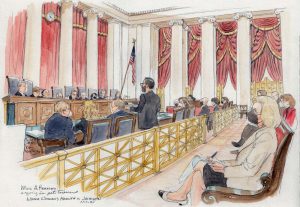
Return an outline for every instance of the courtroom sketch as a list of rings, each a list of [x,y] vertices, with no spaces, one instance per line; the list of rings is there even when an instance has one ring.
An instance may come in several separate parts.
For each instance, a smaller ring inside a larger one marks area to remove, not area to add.
[[[159,206],[283,206],[299,206],[298,186],[293,184],[297,179],[298,166],[293,160],[298,160],[299,130],[297,113],[299,109],[299,47],[299,33],[296,0],[280,1],[237,1],[229,2],[221,0],[210,2],[199,0],[186,1],[104,0],[62,0],[58,1],[30,0],[19,2],[5,0],[1,9],[4,31],[1,35],[1,92],[3,107],[1,113],[1,156],[3,160],[2,185],[8,188],[0,192],[5,198],[4,206],[52,206],[58,204],[62,206]]]

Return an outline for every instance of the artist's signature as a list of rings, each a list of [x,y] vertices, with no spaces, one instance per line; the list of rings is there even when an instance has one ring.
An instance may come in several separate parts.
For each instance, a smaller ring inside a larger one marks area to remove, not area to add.
[[[20,190],[20,194],[24,196],[26,201],[30,202],[39,201],[57,201],[55,202],[62,201],[76,201],[80,203],[91,204],[95,203],[96,201],[101,200],[101,198],[93,197],[82,196],[82,194],[80,194],[78,190],[62,190],[55,188],[57,187],[53,187],[42,185],[35,185],[33,186],[21,185]]]

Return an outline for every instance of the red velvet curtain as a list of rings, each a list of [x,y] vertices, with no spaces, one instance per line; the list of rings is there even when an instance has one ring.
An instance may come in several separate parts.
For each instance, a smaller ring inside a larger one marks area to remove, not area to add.
[[[102,19],[98,19],[98,87],[107,91],[108,84],[107,81],[107,39],[108,29],[108,25],[107,21]]]
[[[217,61],[217,84],[222,86],[223,88],[225,87],[228,75],[229,74],[232,85],[235,90],[236,90],[237,84],[236,82],[237,78],[237,61],[236,63],[237,55],[237,23],[234,21],[228,21],[226,22],[221,22],[217,24],[217,31],[216,35],[217,47],[216,55]]]
[[[59,54],[61,25],[60,21],[61,15],[61,7],[56,3],[44,3],[42,9],[42,16],[43,14],[42,23],[41,49],[41,55],[40,78],[40,87],[48,89],[52,86],[58,86],[59,62]],[[55,19],[53,22],[49,22],[46,20],[46,16],[49,11],[53,11],[55,15]]]
[[[191,25],[193,26],[189,26],[188,41],[189,48],[188,57],[188,84],[191,88],[193,90],[195,86],[201,72],[201,26],[199,25]]]
[[[8,22],[6,45],[5,52],[5,75],[8,76],[12,76],[17,77],[21,79],[23,75],[24,60],[25,50],[25,40],[26,30],[27,16],[27,12],[28,11],[24,10],[16,14],[15,18],[12,16],[9,17]]]
[[[87,53],[86,49],[87,27],[87,20],[83,15],[83,11],[75,7],[73,7],[73,23],[72,54],[72,82],[73,86],[84,87],[85,87],[86,81]]]
[[[171,68],[171,45],[172,31],[171,27],[167,27],[163,28],[159,28],[159,50],[158,63],[159,61],[158,70],[158,87],[160,88],[164,88],[167,84],[170,78]]]
[[[251,58],[252,61],[251,66],[251,76],[252,82],[258,82],[262,81],[266,68],[270,76],[274,81],[282,81],[282,60],[281,43],[280,22],[277,17],[270,17],[268,18],[260,18],[252,20],[251,29],[251,39],[252,43],[251,47],[252,51]]]

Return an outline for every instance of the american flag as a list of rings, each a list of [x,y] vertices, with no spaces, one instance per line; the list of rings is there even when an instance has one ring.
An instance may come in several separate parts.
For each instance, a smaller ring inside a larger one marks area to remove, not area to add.
[[[135,62],[135,44],[132,49],[131,55],[129,61],[129,65],[133,66],[132,67],[132,83],[135,84],[136,82],[136,77]]]

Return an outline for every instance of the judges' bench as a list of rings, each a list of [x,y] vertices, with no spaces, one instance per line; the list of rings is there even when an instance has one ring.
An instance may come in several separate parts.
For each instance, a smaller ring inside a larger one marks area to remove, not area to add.
[[[63,100],[70,104],[70,108],[72,112],[72,119],[76,120],[80,119],[83,115],[83,108],[85,100],[73,100],[61,99],[39,98],[32,97],[12,96],[7,96],[2,99],[4,103],[4,108],[5,122],[7,125],[24,124],[28,126],[43,125],[54,112],[56,103]],[[110,114],[110,109],[109,105],[112,100],[93,100],[97,107],[99,111],[101,116],[105,116]],[[126,99],[125,102],[136,104],[138,100],[134,99]]]

